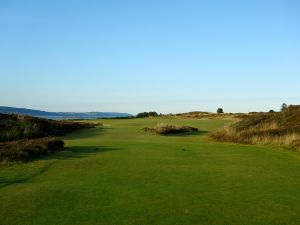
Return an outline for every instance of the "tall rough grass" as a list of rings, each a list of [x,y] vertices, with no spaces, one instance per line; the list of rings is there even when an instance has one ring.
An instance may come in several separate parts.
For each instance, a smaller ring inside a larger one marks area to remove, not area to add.
[[[281,146],[289,148],[296,150],[300,150],[300,106],[290,106],[282,112],[269,114],[267,113],[255,115],[244,119],[236,123],[220,129],[216,132],[209,135],[216,140],[220,141],[253,144],[272,144]]]
[[[295,132],[289,133],[282,135],[273,135],[267,130],[259,132],[256,130],[250,130],[239,132],[230,127],[225,127],[220,129],[216,132],[211,134],[210,136],[216,140],[220,141],[229,142],[243,143],[248,144],[273,144],[278,145],[296,150],[300,150],[300,134]]]

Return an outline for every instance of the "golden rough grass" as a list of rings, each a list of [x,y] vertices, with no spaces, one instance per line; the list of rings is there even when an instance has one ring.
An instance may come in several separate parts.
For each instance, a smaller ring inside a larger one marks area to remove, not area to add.
[[[273,144],[285,146],[291,146],[295,141],[300,140],[300,134],[293,133],[289,133],[284,135],[278,136],[270,136],[266,135],[260,136],[254,136],[251,138],[251,142],[253,143],[268,144]]]
[[[259,127],[258,129],[262,131],[266,131],[275,129],[279,129],[279,128],[278,124],[274,121],[270,123],[262,123]]]
[[[281,146],[291,148],[295,150],[300,150],[300,133],[292,132],[281,135],[271,135],[269,131],[278,130],[278,125],[274,122],[269,124],[265,123],[262,124],[258,127],[252,127],[246,130],[238,132],[233,128],[229,126],[224,127],[220,129],[216,132],[210,135],[213,138],[220,141],[231,142],[235,142],[251,144],[272,144]]]

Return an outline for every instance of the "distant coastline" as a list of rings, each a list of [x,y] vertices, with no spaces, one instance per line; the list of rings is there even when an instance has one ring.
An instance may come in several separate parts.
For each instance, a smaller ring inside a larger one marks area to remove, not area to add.
[[[0,113],[9,114],[15,114],[31,116],[43,118],[60,120],[61,119],[89,119],[104,118],[127,117],[131,117],[132,115],[128,113],[112,112],[60,112],[50,112],[32,109],[23,108],[0,106]]]

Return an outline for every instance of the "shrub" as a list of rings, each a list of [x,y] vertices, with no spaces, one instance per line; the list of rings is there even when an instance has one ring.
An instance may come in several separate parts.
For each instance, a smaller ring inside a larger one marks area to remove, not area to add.
[[[218,114],[220,114],[224,113],[222,108],[218,108],[217,111]]]
[[[44,155],[48,155],[50,153],[62,150],[64,147],[64,143],[62,140],[55,138],[42,138],[40,139],[27,140],[23,140],[8,142],[0,143],[0,161],[25,161],[30,159],[37,158]]]
[[[99,124],[68,121],[58,121],[17,115],[0,114],[0,161],[11,161],[26,160],[48,154],[63,149],[65,143],[61,140],[53,137],[54,136],[60,136],[75,130],[94,127]]]
[[[85,123],[69,121],[58,121],[24,116],[0,114],[0,141],[10,141],[22,139],[27,139],[40,138],[50,136],[60,136],[70,132],[76,130],[84,128],[91,128],[95,126],[95,124],[89,123]]]
[[[281,106],[281,111],[285,111],[283,110],[287,109],[287,107],[288,107],[286,103],[283,103]]]
[[[157,112],[141,112],[143,113],[138,113],[136,116],[136,118],[142,118],[151,117],[155,117],[159,116]]]

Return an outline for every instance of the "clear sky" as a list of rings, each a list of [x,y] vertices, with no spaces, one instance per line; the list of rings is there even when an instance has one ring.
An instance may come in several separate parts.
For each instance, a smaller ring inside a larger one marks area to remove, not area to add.
[[[225,111],[242,112],[267,110],[271,109],[278,110],[283,102],[294,104],[300,104],[300,0],[238,0],[234,1],[228,0],[106,0],[35,0],[0,0],[0,105],[32,108],[53,111],[115,111],[135,113],[142,111],[154,110],[159,112],[214,111],[221,106]]]

